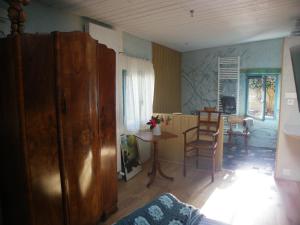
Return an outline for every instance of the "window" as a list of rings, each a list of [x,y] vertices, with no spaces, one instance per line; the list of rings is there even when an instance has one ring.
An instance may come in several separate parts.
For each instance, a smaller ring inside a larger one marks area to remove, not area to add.
[[[123,67],[123,100],[124,122],[124,126],[127,131],[131,132],[135,132],[146,127],[146,124],[153,112],[153,106],[154,84],[154,71],[152,63],[150,61],[124,56],[122,60],[124,64]]]

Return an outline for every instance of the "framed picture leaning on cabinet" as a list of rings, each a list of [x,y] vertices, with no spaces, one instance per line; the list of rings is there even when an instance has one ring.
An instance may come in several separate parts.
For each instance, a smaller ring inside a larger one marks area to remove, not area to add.
[[[133,135],[128,135],[124,134],[122,135],[121,136],[121,147],[122,167],[122,175],[124,180],[127,181],[133,177],[137,174],[142,170],[142,167],[139,158],[139,154],[137,141],[135,136]]]

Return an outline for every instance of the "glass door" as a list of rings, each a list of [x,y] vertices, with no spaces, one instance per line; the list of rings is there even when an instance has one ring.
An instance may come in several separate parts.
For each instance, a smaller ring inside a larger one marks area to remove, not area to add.
[[[276,118],[275,117],[276,101],[276,92],[277,76],[266,76],[265,79],[265,89],[266,93],[265,106],[265,118],[272,119]]]
[[[259,76],[248,76],[247,81],[247,115],[260,120],[269,119],[275,119],[276,115],[276,109],[277,101],[276,103],[278,77],[273,75],[261,75]]]
[[[246,92],[248,93],[247,100],[247,115],[255,118],[263,120],[264,118],[265,105],[264,102],[265,96],[264,79],[261,75],[261,77],[248,77],[247,82],[248,91]]]

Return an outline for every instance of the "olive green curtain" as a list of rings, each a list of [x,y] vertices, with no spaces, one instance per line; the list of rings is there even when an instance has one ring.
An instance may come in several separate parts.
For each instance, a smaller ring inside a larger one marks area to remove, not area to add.
[[[160,113],[166,113],[181,112],[181,53],[171,49],[155,43],[152,43],[152,60],[154,68],[155,76],[154,98],[153,107],[153,112]]]

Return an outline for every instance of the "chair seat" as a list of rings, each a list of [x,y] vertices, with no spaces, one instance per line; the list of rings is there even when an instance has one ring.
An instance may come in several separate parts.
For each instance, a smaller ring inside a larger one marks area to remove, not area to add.
[[[228,135],[243,136],[249,136],[250,134],[251,133],[244,130],[228,130],[227,133]]]
[[[201,156],[204,157],[210,158],[211,157],[215,154],[216,149],[212,149],[213,143],[212,141],[200,140],[196,140],[194,141],[190,141],[192,142],[187,143],[186,148],[186,152],[188,153],[193,151],[197,151],[197,155],[201,157]]]
[[[199,149],[209,149],[213,146],[213,142],[208,140],[193,140],[195,141],[191,141],[186,144],[187,147],[195,147]]]

